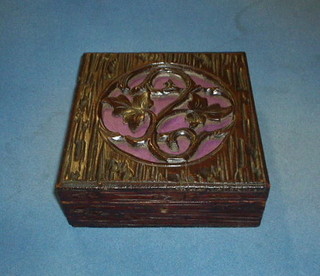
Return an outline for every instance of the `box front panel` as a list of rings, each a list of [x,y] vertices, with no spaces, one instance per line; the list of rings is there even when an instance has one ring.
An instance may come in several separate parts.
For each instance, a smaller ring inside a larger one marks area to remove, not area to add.
[[[58,193],[64,207],[64,211],[70,224],[74,226],[109,227],[132,226],[140,227],[143,226],[192,226],[251,227],[259,225],[265,205],[265,193],[248,194],[228,193],[215,193],[208,191],[194,192],[171,190],[127,190],[123,191],[115,190],[106,191],[92,190],[81,190],[77,189],[72,191],[62,190]]]

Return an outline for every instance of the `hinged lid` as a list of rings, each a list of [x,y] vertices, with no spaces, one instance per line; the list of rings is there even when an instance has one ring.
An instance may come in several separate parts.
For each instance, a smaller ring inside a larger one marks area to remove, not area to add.
[[[66,144],[60,178],[57,188],[92,188],[107,189],[148,188],[209,189],[220,191],[263,191],[269,188],[268,180],[249,77],[245,53],[86,53],[83,58],[76,97],[74,103],[68,139]]]

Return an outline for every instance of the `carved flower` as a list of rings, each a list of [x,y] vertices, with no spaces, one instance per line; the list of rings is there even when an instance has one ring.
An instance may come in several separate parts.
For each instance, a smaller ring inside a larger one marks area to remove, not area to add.
[[[131,131],[135,132],[136,130],[141,124],[145,119],[145,116],[148,110],[153,106],[153,102],[150,97],[150,93],[145,92],[144,93],[135,95],[133,98],[132,103],[130,101],[126,96],[122,95],[116,96],[118,97],[113,97],[105,98],[104,101],[113,107],[113,112],[111,113],[115,116],[122,116],[125,123],[127,123]]]
[[[212,121],[219,121],[226,116],[232,112],[232,108],[231,106],[225,107],[223,107],[219,104],[213,104],[208,106],[208,102],[207,99],[202,97],[195,93],[193,93],[192,96],[192,100],[188,102],[188,108],[191,110],[187,113],[186,118],[186,119],[189,123],[191,128],[195,128],[200,124],[204,125],[205,124],[207,119],[211,120]]]

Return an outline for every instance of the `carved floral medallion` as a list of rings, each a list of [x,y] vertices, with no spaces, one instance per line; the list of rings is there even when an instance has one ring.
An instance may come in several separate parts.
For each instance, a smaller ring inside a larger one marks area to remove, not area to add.
[[[223,82],[216,77],[203,71],[188,66],[175,64],[158,63],[149,65],[121,76],[109,85],[103,94],[99,110],[100,124],[100,129],[103,136],[114,149],[143,162],[167,165],[182,165],[188,162],[196,162],[213,154],[218,151],[230,132],[235,121],[234,102],[230,91]]]

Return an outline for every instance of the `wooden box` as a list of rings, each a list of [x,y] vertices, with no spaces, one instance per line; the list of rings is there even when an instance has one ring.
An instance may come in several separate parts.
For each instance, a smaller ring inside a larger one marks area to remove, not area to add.
[[[55,189],[69,223],[74,226],[105,227],[140,226],[223,226],[240,227],[259,226],[269,191],[269,184],[250,83],[245,53],[86,53],[83,57],[59,179]]]

